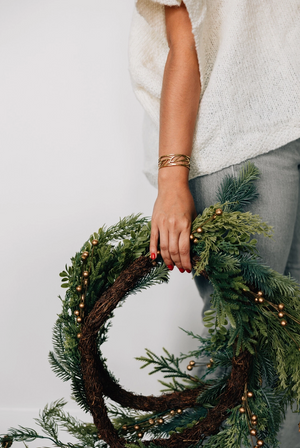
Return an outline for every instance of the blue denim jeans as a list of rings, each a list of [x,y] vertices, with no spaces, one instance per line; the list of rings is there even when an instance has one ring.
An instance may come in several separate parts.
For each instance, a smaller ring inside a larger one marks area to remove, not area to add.
[[[281,273],[290,274],[300,283],[300,138],[278,149],[251,159],[260,171],[260,178],[257,182],[259,197],[249,206],[248,210],[261,216],[263,220],[274,227],[274,237],[270,239],[258,236],[258,249],[263,261],[273,269]],[[210,175],[198,177],[189,181],[190,189],[194,199],[197,213],[202,213],[205,207],[212,205],[216,202],[216,193],[224,176],[228,174],[236,175],[243,164],[237,164]],[[289,411],[279,437],[281,448],[300,448],[300,434],[298,430],[298,424],[300,420],[300,414]],[[204,277],[195,277],[196,284],[204,303],[203,312],[210,307],[210,296],[212,292],[212,287]]]

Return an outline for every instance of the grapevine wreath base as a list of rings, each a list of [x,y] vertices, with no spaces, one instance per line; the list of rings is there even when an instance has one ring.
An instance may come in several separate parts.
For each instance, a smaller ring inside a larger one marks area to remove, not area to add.
[[[112,447],[120,448],[125,446],[126,441],[121,439],[107,415],[103,395],[110,398],[125,408],[130,408],[149,412],[154,411],[162,413],[166,413],[173,409],[184,409],[197,406],[197,397],[205,388],[204,383],[198,387],[157,397],[136,395],[123,389],[110,377],[97,355],[97,341],[99,329],[106,321],[110,314],[129,291],[134,287],[137,282],[151,271],[153,267],[152,263],[148,257],[141,256],[122,272],[111,288],[104,293],[87,318],[80,339],[79,348],[81,355],[81,365],[87,400],[96,426],[103,439]],[[239,356],[232,359],[232,370],[226,389],[220,397],[218,405],[209,411],[206,417],[195,425],[192,429],[188,429],[181,433],[172,435],[168,440],[160,439],[154,442],[157,446],[178,447],[190,446],[192,442],[197,442],[204,437],[217,433],[222,422],[227,416],[228,409],[232,409],[240,403],[248,377],[251,355],[245,350]]]
[[[277,435],[287,404],[300,403],[300,293],[298,285],[292,278],[278,274],[263,264],[256,250],[256,240],[250,237],[257,233],[269,238],[271,229],[259,216],[242,210],[256,197],[255,181],[259,174],[254,165],[247,163],[237,177],[227,176],[220,187],[216,204],[208,208],[193,222],[191,236],[191,253],[195,275],[204,275],[214,286],[210,310],[205,313],[204,322],[210,335],[206,338],[188,333],[199,340],[199,349],[177,358],[164,349],[165,355],[160,357],[148,350],[139,360],[143,362],[143,367],[152,366],[154,372],[162,371],[171,382],[163,382],[165,393],[158,397],[137,395],[123,389],[108,368],[101,352],[101,345],[105,341],[114,309],[123,303],[129,294],[167,280],[169,273],[160,256],[153,262],[149,256],[150,223],[144,217],[130,216],[109,229],[102,228],[90,238],[72,260],[72,264],[61,273],[63,287],[67,289],[62,309],[53,331],[54,351],[50,353],[50,362],[56,375],[65,381],[71,381],[73,397],[82,409],[92,414],[94,424],[84,424],[63,411],[65,403],[60,400],[45,408],[37,421],[47,435],[41,435],[29,428],[12,428],[1,439],[3,448],[9,448],[14,441],[31,441],[38,438],[48,438],[58,447],[107,447],[118,448],[149,447],[194,448],[205,446],[210,448],[267,447],[278,447]],[[60,442],[58,434],[59,425],[79,440],[76,444]],[[181,368],[182,362],[192,357],[186,369]],[[204,368],[203,361],[207,356],[210,361]]]

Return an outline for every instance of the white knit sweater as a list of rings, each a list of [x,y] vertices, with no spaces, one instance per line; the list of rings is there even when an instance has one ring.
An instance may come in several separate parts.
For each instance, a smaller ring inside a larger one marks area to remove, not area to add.
[[[300,137],[300,0],[185,0],[192,25],[199,62],[202,89],[200,105],[194,139],[191,164],[190,178],[215,172],[225,167],[235,164],[277,148]],[[136,0],[136,9],[133,20],[130,42],[130,67],[135,93],[147,112],[144,130],[146,155],[145,162],[145,172],[151,183],[156,184],[157,174],[158,139],[160,98],[164,68],[168,52],[165,24],[164,5],[180,5],[181,0]]]

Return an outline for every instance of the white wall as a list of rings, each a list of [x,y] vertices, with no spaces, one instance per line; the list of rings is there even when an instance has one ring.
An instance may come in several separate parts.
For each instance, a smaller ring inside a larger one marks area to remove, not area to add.
[[[0,395],[0,433],[4,433],[10,425],[30,425],[31,418],[47,403],[62,397],[68,398],[70,410],[77,406],[70,398],[69,385],[61,382],[50,369],[47,358],[51,345],[52,326],[60,309],[58,295],[63,293],[58,274],[90,234],[105,223],[113,224],[121,217],[138,211],[150,216],[156,192],[149,184],[142,173],[142,110],[132,92],[128,71],[127,48],[133,1],[115,0],[0,0],[0,108],[1,258]],[[105,348],[109,366],[125,387],[140,393],[158,394],[160,388],[155,377],[149,377],[133,358],[142,354],[145,346],[159,353],[163,345],[176,354],[194,348],[196,344],[179,330],[179,326],[197,332],[201,331],[201,303],[190,275],[173,272],[170,285],[159,286],[131,298],[116,314],[110,338]]]

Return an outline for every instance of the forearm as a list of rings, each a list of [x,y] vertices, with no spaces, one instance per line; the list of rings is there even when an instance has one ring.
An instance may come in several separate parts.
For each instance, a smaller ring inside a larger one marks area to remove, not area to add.
[[[186,51],[184,44],[182,47],[170,49],[165,69],[161,98],[160,121],[160,146],[159,151],[160,155],[172,153],[178,153],[187,155],[191,154],[194,132],[199,105],[200,91],[200,78],[198,66],[197,57],[193,50]]]
[[[198,112],[200,96],[200,78],[197,55],[191,30],[189,21],[182,28],[182,32],[178,26],[178,22],[174,22],[174,17],[169,15],[166,10],[167,28],[170,48],[165,68],[161,97],[160,122],[160,136],[159,155],[174,154],[180,154],[191,155],[195,126]],[[176,178],[178,183],[181,179],[187,181],[188,175],[188,170],[183,167],[173,167],[170,169],[161,169],[159,172],[159,184],[164,179]]]

